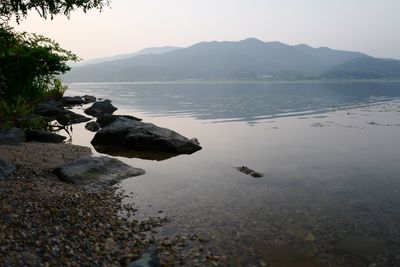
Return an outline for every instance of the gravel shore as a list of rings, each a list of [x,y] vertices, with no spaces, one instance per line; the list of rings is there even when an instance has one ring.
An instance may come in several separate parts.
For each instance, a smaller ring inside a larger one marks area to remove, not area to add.
[[[183,249],[187,239],[191,242],[197,242],[195,236],[187,236],[170,239],[156,240],[152,235],[156,228],[164,223],[165,219],[155,218],[144,221],[139,221],[120,214],[129,214],[134,209],[121,204],[124,197],[116,188],[109,188],[97,193],[90,193],[79,187],[59,181],[52,171],[59,165],[90,154],[89,148],[65,144],[24,143],[19,146],[12,146],[4,145],[0,146],[0,157],[6,159],[16,166],[16,171],[7,179],[0,182],[0,266],[125,266],[138,258],[143,251],[152,246],[156,248],[161,259],[160,264],[164,266],[173,266],[177,263],[184,264],[186,254]],[[197,259],[201,255],[196,254]]]

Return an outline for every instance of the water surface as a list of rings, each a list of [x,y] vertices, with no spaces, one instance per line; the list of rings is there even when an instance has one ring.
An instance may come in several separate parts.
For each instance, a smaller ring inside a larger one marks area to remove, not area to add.
[[[160,161],[119,157],[123,161],[146,170],[146,175],[122,181],[121,185],[128,193],[133,192],[140,217],[165,215],[171,220],[160,231],[159,235],[172,235],[178,233],[197,233],[209,241],[209,245],[217,249],[230,266],[397,266],[400,259],[400,147],[397,140],[400,135],[400,83],[365,83],[284,83],[274,84],[252,83],[230,84],[226,83],[158,84],[71,84],[69,94],[92,94],[99,97],[111,99],[119,109],[116,113],[138,116],[149,122],[172,129],[190,138],[197,137],[204,149],[191,155],[183,155]],[[75,129],[74,143],[87,145],[93,136],[79,125]],[[239,172],[234,167],[243,165],[263,173],[264,177],[256,179]]]

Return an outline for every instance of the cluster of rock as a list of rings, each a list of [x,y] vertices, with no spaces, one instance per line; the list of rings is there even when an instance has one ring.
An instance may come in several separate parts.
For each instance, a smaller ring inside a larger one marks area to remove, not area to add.
[[[119,160],[109,157],[103,156],[97,157],[87,157],[81,158],[58,167],[54,171],[61,181],[71,183],[91,191],[97,191],[115,184],[124,179],[144,174],[144,170],[130,166]],[[0,129],[0,150],[2,145],[17,146],[28,140],[29,132],[26,134],[21,129],[15,128],[8,129]],[[0,157],[0,180],[8,178],[16,169],[16,167],[6,160]]]
[[[92,144],[101,150],[102,146],[128,149],[138,151],[155,151],[179,154],[190,154],[201,149],[201,147],[196,139],[189,139],[169,129],[159,127],[150,123],[141,122],[141,119],[127,115],[111,115],[118,109],[112,105],[110,100],[96,101],[96,97],[84,95],[86,96],[65,97],[59,102],[52,100],[38,104],[35,110],[35,114],[46,117],[49,120],[55,120],[62,125],[69,125],[84,122],[92,120],[87,117],[73,112],[65,108],[75,105],[80,105],[94,102],[90,107],[84,110],[85,114],[95,117],[96,121],[88,122],[84,127],[90,131],[97,132],[92,140]],[[30,131],[27,137],[29,140],[46,141],[45,134],[39,131]],[[54,134],[46,139],[51,142],[63,141],[62,137],[57,138]]]
[[[73,97],[63,97],[60,101],[50,100],[45,101],[40,103],[36,105],[35,110],[35,114],[42,116],[50,120],[55,120],[62,125],[68,125],[85,122],[91,120],[91,119],[85,116],[75,113],[68,109],[76,105],[81,105],[96,102],[96,98],[93,96],[86,95],[81,97],[77,96]]]
[[[190,154],[202,149],[196,139],[189,139],[169,129],[163,128],[150,123],[144,123],[141,119],[128,115],[112,115],[118,109],[112,105],[110,100],[96,101],[96,97],[85,95],[86,96],[64,97],[59,101],[49,100],[36,104],[35,113],[29,116],[34,117],[39,117],[49,122],[56,121],[64,127],[79,123],[86,122],[85,128],[96,133],[91,143],[99,151],[106,151],[113,155],[112,151],[117,151],[122,149],[138,153],[150,151],[152,153],[170,153],[162,159],[181,154]],[[132,167],[116,159],[105,157],[87,157],[59,167],[55,171],[61,180],[96,190],[116,183],[123,179],[144,174],[144,170]],[[22,142],[32,141],[58,143],[64,141],[66,137],[44,130],[23,130],[16,128],[0,129],[0,144],[18,145]],[[0,158],[0,179],[7,177],[16,168]],[[83,112],[95,118],[96,122],[88,117],[69,110],[71,106],[94,103]]]
[[[153,124],[144,122],[140,119],[129,115],[112,115],[118,109],[112,105],[110,99],[96,102],[96,98],[91,96],[75,97],[64,97],[60,101],[48,100],[36,105],[34,114],[28,115],[27,120],[38,118],[49,122],[56,121],[64,127],[83,122],[89,122],[84,126],[88,130],[96,133],[91,143],[97,148],[106,147],[116,150],[122,148],[134,151],[145,151],[164,152],[172,154],[190,154],[202,149],[196,139],[189,139],[171,130],[159,127]],[[74,184],[91,192],[96,192],[119,182],[124,179],[145,174],[143,169],[132,167],[117,159],[104,156],[95,157],[84,157],[62,165],[54,169],[54,173],[64,182]],[[0,145],[13,145],[17,146],[24,142],[33,141],[55,143],[61,143],[67,138],[49,131],[29,129],[11,128],[7,129],[0,129]],[[159,266],[158,250],[154,247],[150,247],[128,265],[132,267],[151,266]],[[0,158],[0,180],[8,178],[16,169],[9,161]],[[90,118],[72,111],[67,108],[77,105],[87,104],[94,102],[89,108],[85,109],[84,113],[95,118],[95,122]]]

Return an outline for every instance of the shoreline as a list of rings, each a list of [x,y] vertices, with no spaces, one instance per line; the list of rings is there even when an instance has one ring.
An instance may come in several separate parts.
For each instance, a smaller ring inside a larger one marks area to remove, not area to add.
[[[9,177],[0,181],[0,266],[127,266],[141,258],[143,253],[151,253],[150,260],[157,260],[160,266],[171,266],[179,262],[183,263],[191,257],[189,252],[183,250],[187,242],[195,242],[198,238],[193,235],[159,239],[153,237],[159,227],[168,219],[159,217],[140,221],[134,218],[135,208],[131,205],[123,204],[122,199],[129,197],[116,187],[109,187],[99,192],[90,192],[81,187],[60,181],[53,172],[57,166],[91,154],[90,148],[63,143],[55,144],[31,142],[18,145],[0,145],[0,158],[5,159],[15,165],[16,169]],[[203,250],[203,254],[199,253],[192,257],[206,261],[204,253],[208,251]]]
[[[372,79],[370,80],[366,79],[362,79],[324,80],[314,80],[276,80],[275,81],[251,80],[245,81],[241,80],[211,81],[202,80],[188,81],[185,80],[181,81],[142,81],[120,82],[115,81],[113,82],[73,82],[67,81],[64,83],[71,84],[103,84],[107,85],[116,84],[174,84],[297,84],[295,83],[304,84],[332,83],[400,83],[400,80],[386,80]]]

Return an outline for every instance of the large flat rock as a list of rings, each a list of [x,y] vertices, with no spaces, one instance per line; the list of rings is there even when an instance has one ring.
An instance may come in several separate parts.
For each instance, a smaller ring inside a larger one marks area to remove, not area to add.
[[[202,149],[202,148],[195,139],[189,139],[171,130],[154,125],[154,124],[142,122],[123,117],[118,117],[110,124],[98,131],[91,142],[95,146],[117,146],[139,151],[159,151],[180,154],[190,154]]]
[[[145,173],[144,169],[135,168],[126,164],[119,160],[108,157],[102,156],[100,157],[85,157],[66,164],[56,169],[55,172],[60,179],[60,180],[81,186],[96,190],[102,188],[115,184],[124,179],[141,175]]]

